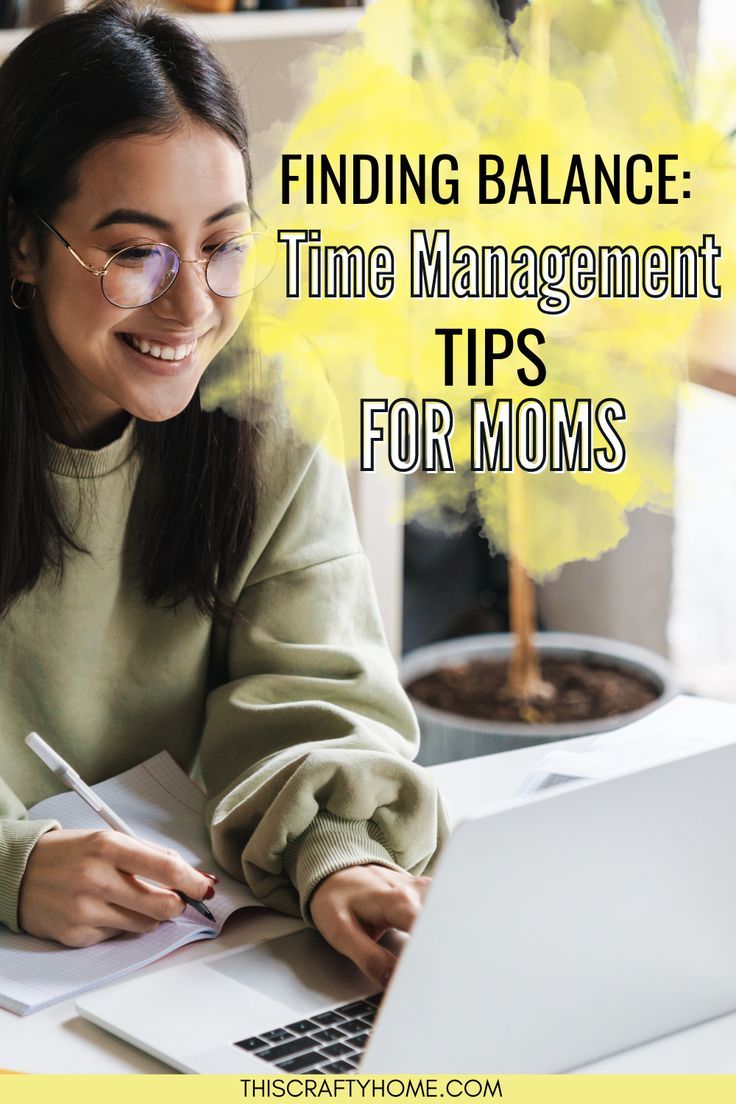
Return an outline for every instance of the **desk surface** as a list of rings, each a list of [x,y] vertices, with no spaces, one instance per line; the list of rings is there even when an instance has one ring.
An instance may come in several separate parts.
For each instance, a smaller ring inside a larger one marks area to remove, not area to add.
[[[76,1015],[71,1000],[23,1018],[0,1009],[0,1068],[47,1073],[171,1073],[170,1068],[110,1035]],[[581,1068],[579,1072],[624,1073],[736,1073],[736,1012]],[[481,811],[513,794],[520,782],[552,745],[546,745],[433,767],[454,816]],[[181,962],[202,958],[224,950],[289,933],[299,927],[299,922],[266,910],[251,910],[233,917],[218,940],[200,942],[182,948],[147,968],[151,971],[164,971]],[[566,749],[583,749],[590,741],[590,736],[565,742]],[[735,706],[718,706],[730,711],[731,725],[736,717]]]

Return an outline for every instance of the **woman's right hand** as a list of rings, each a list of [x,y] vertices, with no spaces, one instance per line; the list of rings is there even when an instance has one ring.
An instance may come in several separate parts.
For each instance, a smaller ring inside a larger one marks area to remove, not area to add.
[[[174,890],[179,890],[194,899],[201,900],[213,884],[210,878],[187,864],[176,852],[133,839],[117,831],[56,829],[47,832],[38,839],[28,859],[20,889],[18,917],[20,927],[26,933],[77,948],[93,945],[124,932],[149,932],[155,930],[161,921],[176,918],[186,906]],[[156,885],[140,879],[151,879]]]

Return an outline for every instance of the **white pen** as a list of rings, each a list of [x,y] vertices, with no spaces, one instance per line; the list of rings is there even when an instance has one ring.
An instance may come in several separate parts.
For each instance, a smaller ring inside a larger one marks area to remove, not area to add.
[[[133,830],[83,781],[78,773],[35,732],[30,732],[25,740],[27,745],[64,784],[76,793],[112,828],[133,839],[139,839]],[[213,922],[215,918],[203,902],[191,898],[178,890],[174,890],[183,901]]]

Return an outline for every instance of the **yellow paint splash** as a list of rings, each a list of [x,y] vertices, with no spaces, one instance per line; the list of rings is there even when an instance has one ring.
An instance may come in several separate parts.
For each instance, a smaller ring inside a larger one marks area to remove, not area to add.
[[[544,247],[548,245],[699,245],[705,232],[715,234],[724,252],[718,271],[725,304],[736,299],[736,157],[713,110],[714,123],[695,114],[657,18],[634,0],[534,0],[508,34],[484,0],[380,0],[365,11],[361,37],[343,50],[318,55],[306,108],[283,140],[284,153],[327,155],[336,166],[341,154],[457,156],[460,203],[307,204],[303,183],[293,186],[288,206],[282,204],[279,166],[259,194],[260,209],[271,228],[319,229],[326,245],[390,246],[397,259],[397,288],[390,299],[286,299],[283,260],[256,297],[255,330],[269,385],[277,374],[293,418],[306,436],[322,436],[325,417],[318,384],[324,370],[341,406],[348,461],[358,456],[360,396],[450,400],[455,413],[454,474],[412,476],[407,511],[440,520],[474,496],[493,546],[514,553],[537,580],[575,559],[597,557],[627,534],[627,512],[639,507],[663,511],[671,507],[673,432],[678,385],[684,377],[688,336],[703,304],[689,299],[574,300],[565,315],[543,315],[532,300],[410,299],[407,255],[410,230],[448,228],[454,244]],[[468,469],[470,399],[620,398],[626,409],[627,464],[620,472],[475,474]],[[497,153],[511,167],[518,154],[549,155],[554,179],[562,180],[573,152],[590,166],[594,154],[678,154],[678,172],[689,169],[692,198],[674,205],[586,204],[480,206],[477,201],[477,161],[479,153]],[[546,383],[533,389],[520,385],[515,371],[526,363],[517,356],[497,365],[493,388],[472,387],[462,378],[462,360],[452,389],[443,385],[442,341],[433,331],[442,327],[539,328],[545,336]],[[722,104],[711,88],[707,104]]]

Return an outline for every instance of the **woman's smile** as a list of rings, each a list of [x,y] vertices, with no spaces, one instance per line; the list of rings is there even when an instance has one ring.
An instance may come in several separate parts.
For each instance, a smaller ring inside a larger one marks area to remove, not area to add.
[[[158,345],[152,345],[149,349],[139,348],[134,344],[134,340],[127,335],[120,335],[121,343],[124,347],[124,354],[130,363],[156,376],[163,377],[170,377],[182,375],[196,366],[196,345],[180,346],[175,348]],[[147,346],[149,342],[141,343]]]
[[[116,335],[125,346],[125,354],[137,366],[158,376],[173,376],[181,374],[194,368],[197,360],[198,339],[196,335],[139,333],[120,333]]]

